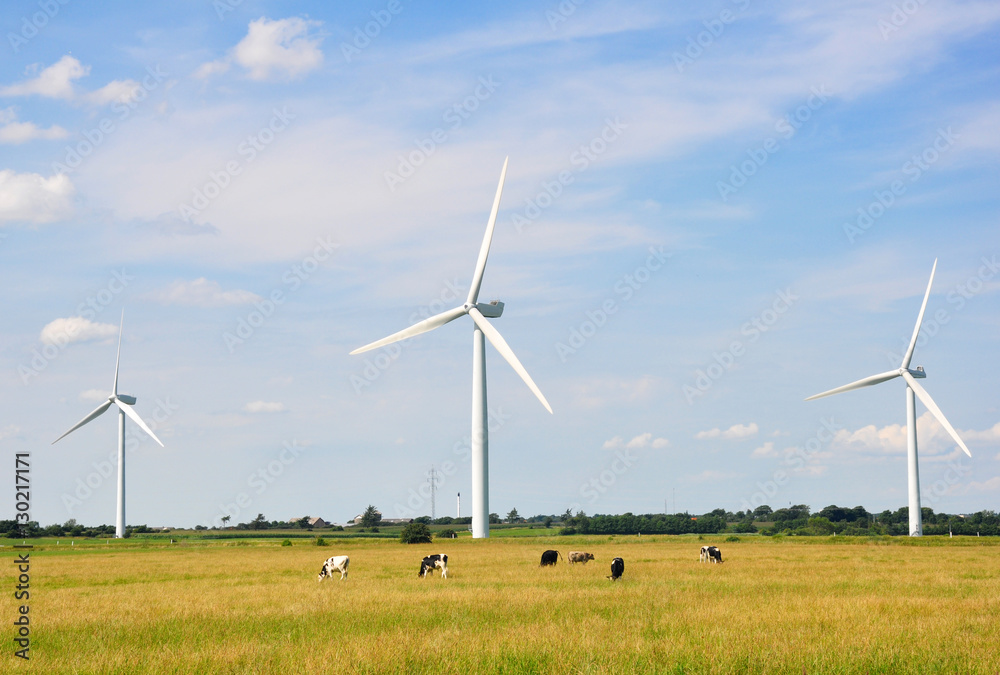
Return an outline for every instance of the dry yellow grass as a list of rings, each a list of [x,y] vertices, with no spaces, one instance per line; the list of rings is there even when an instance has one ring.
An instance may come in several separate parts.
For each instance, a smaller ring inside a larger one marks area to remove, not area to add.
[[[900,672],[997,673],[1000,667],[1000,547],[985,539],[891,544],[754,540],[722,545],[725,565],[698,563],[699,541],[688,537],[553,537],[440,542],[410,547],[389,541],[342,541],[329,547],[220,544],[35,550],[32,554],[32,660],[24,665],[10,653],[0,662],[4,671],[24,668],[49,673],[393,672],[724,673],[895,673]],[[539,555],[546,548],[593,551],[596,562],[539,569]],[[449,579],[417,579],[420,557],[438,550],[450,554]],[[323,560],[334,553],[352,556],[348,580],[315,581]],[[605,578],[614,555],[626,560],[624,581],[614,584]],[[14,599],[7,593],[6,616],[14,619]],[[12,591],[15,579],[8,568],[3,582]]]

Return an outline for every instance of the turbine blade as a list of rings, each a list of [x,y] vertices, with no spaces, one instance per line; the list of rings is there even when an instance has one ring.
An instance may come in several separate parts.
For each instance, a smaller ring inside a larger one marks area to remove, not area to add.
[[[353,355],[368,351],[408,338],[427,332],[452,321],[466,313],[465,308],[460,306],[428,318],[389,336],[356,349],[349,353]]]
[[[77,429],[88,423],[102,414],[111,406],[111,399],[102,404],[54,441],[51,443],[54,444]]]
[[[118,393],[117,389],[120,357],[120,351],[123,331],[124,309],[122,309],[118,348],[116,358],[116,362],[115,375],[112,393],[112,395],[116,397]]]
[[[468,313],[490,342],[518,374],[548,411],[552,413],[552,409],[546,399],[504,339],[501,335],[476,307],[471,307]]]
[[[899,370],[894,370],[865,378],[822,393],[811,396],[805,399],[807,401],[816,399],[880,383],[900,376]]]
[[[963,441],[930,396],[909,372],[903,371],[902,376],[910,387],[925,406],[939,422],[968,456],[971,457],[971,453]]]
[[[478,302],[478,297],[485,269],[501,198],[509,157],[504,162],[498,186],[480,251],[466,304],[474,304]]]
[[[128,405],[122,402],[117,397],[113,400],[115,404],[155,441],[163,448],[163,444],[135,411]]]
[[[935,259],[930,277],[917,320],[907,351],[904,356],[901,367],[905,369],[909,367],[922,322],[932,285],[936,269],[937,259]]]

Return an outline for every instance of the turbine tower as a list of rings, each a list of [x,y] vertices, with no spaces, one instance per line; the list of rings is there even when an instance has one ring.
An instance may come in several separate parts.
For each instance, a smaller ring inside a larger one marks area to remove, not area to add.
[[[473,538],[485,538],[489,536],[488,451],[488,425],[485,337],[517,373],[548,411],[552,414],[552,408],[502,336],[486,318],[500,318],[504,308],[503,302],[479,303],[478,299],[499,207],[509,158],[506,157],[467,298],[464,304],[426,319],[392,335],[354,350],[351,354],[358,354],[427,332],[465,315],[473,319],[473,380],[472,403],[472,518]]]
[[[807,401],[881,383],[901,376],[906,381],[908,488],[909,536],[922,536],[922,516],[920,502],[915,407],[915,394],[966,454],[971,457],[971,453],[957,433],[930,396],[917,381],[926,377],[923,367],[918,365],[914,370],[909,367],[921,326],[933,281],[937,263],[935,259],[930,278],[908,348],[898,369],[871,376],[851,383],[807,398]]]
[[[116,527],[115,538],[124,538],[125,534],[125,415],[129,417],[162,447],[162,443],[140,417],[131,407],[136,403],[136,397],[118,393],[118,376],[124,312],[122,312],[114,381],[112,392],[108,399],[52,443],[54,444],[77,429],[85,425],[105,412],[114,404],[118,407],[119,418],[118,423],[119,432],[118,455],[117,495]]]

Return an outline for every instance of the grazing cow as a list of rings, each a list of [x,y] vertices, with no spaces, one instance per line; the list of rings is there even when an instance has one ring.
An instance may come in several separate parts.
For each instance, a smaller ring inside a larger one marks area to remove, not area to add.
[[[624,572],[624,562],[622,558],[617,557],[612,560],[611,567],[611,576],[607,577],[613,581],[619,580],[622,576]]]
[[[318,581],[321,582],[325,577],[330,576],[331,578],[335,570],[341,572],[341,581],[347,577],[349,561],[349,556],[333,556],[326,560],[318,576]]]
[[[555,565],[557,562],[557,560],[562,558],[561,554],[555,550],[547,550],[542,553],[541,559],[540,566],[544,566]]]
[[[433,576],[434,569],[440,569],[442,573],[442,578],[447,579],[447,568],[448,556],[445,554],[433,554],[422,559],[419,576],[422,577],[429,575]]]
[[[593,554],[586,552],[573,551],[568,554],[568,559],[571,564],[579,562],[586,564],[590,560],[595,560],[595,556]]]
[[[700,562],[722,563],[721,550],[714,546],[703,546],[701,549]]]

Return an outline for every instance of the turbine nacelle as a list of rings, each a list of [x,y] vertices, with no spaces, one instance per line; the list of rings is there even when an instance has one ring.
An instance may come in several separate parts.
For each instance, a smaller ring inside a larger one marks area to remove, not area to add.
[[[119,401],[128,405],[133,406],[137,403],[137,399],[135,396],[124,394],[119,394],[117,397]],[[115,398],[110,396],[109,400],[113,400]]]
[[[489,303],[478,303],[475,305],[485,318],[498,318],[502,315],[504,307],[504,303],[495,299]]]

